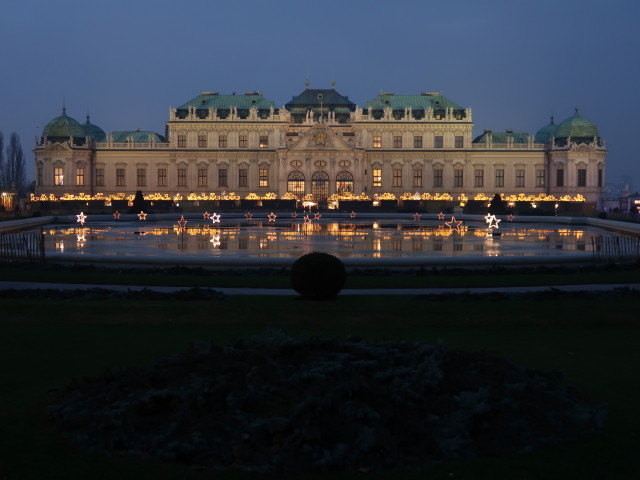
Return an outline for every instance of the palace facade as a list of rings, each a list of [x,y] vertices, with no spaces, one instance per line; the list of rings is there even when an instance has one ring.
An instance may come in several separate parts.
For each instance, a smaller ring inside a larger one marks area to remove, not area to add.
[[[533,135],[523,132],[486,130],[474,139],[472,112],[434,91],[411,95],[381,93],[361,108],[334,89],[312,89],[308,87],[280,108],[258,91],[237,95],[204,92],[170,112],[164,135],[148,131],[117,131],[107,134],[88,119],[83,125],[65,113],[47,123],[34,151],[37,175],[36,195],[130,195],[140,190],[173,198],[177,194],[214,194],[222,197],[233,192],[238,197],[274,195],[310,199],[321,202],[332,196],[363,195],[372,198],[388,193],[398,198],[405,193],[475,197],[482,194],[491,198],[494,194],[515,195],[580,196],[601,206],[605,178],[606,148],[596,126],[578,113],[557,124],[552,121]]]

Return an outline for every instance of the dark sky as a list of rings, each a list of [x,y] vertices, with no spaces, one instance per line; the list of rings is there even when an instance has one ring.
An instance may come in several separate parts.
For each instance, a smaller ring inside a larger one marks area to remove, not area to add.
[[[307,73],[313,88],[329,88],[334,77],[337,90],[361,106],[383,90],[405,95],[437,90],[464,107],[472,107],[476,136],[488,127],[498,132],[508,128],[533,134],[554,115],[557,123],[574,114],[574,108],[596,124],[609,149],[607,168],[608,181],[618,182],[623,175],[635,175],[635,122],[631,120],[640,107],[637,91],[640,77],[640,1],[542,0],[533,1],[463,0],[422,1],[330,0],[322,2],[277,0],[219,2],[211,0],[110,0],[4,0],[0,18],[0,126],[7,144],[10,132],[17,131],[27,152],[28,176],[33,179],[33,139],[50,119],[59,115],[64,100],[68,114],[84,124],[86,114],[107,132],[139,128],[163,133],[170,106],[178,106],[204,90],[225,93],[257,90],[280,106],[302,91]]]

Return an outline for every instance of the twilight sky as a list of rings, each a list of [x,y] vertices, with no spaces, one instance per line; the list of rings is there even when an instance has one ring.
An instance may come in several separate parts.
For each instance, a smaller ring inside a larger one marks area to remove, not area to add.
[[[640,111],[640,61],[640,3],[636,0],[538,0],[534,2],[521,0],[393,0],[327,0],[320,2],[301,0],[248,1],[178,0],[3,0],[0,20],[0,127],[7,145],[10,132],[17,131],[27,154],[27,177],[34,177],[32,149],[45,124],[59,114],[64,100],[68,115],[83,123],[88,111],[92,121],[106,131],[142,129],[163,133],[170,106],[178,106],[204,90],[225,93],[259,90],[280,107],[303,90],[307,72],[312,88],[329,88],[334,77],[337,90],[361,106],[383,90],[405,95],[437,90],[460,105],[473,108],[474,136],[486,129],[534,132],[548,123],[551,114],[559,124],[579,107],[581,115],[596,123],[608,147],[607,182],[618,182],[624,174],[636,177],[635,113]]]

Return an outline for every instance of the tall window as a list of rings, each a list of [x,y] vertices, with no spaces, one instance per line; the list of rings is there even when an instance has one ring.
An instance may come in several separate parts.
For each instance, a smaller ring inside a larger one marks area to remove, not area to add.
[[[396,148],[402,148],[402,136],[398,136],[400,135],[396,136],[393,136],[393,147]]]
[[[248,171],[246,168],[241,168],[238,170],[239,174],[239,187],[247,187],[248,185],[248,179],[247,175]]]
[[[524,187],[525,185],[525,170],[523,169],[516,169],[516,179],[515,186],[518,187]]]
[[[441,135],[436,135],[434,138],[434,148],[443,148],[443,136]]]
[[[556,172],[556,186],[559,187],[563,187],[564,185],[564,169],[559,168]]]
[[[602,187],[603,185],[603,171],[602,169],[598,169],[597,176],[597,185],[598,187]]]
[[[343,172],[339,172],[336,178],[336,191],[338,194],[353,193],[354,187],[354,180],[353,176],[350,172],[346,171],[341,171]]]
[[[455,169],[454,172],[454,187],[463,187],[463,169]]]
[[[496,169],[495,172],[495,187],[504,187],[504,169]]]
[[[421,187],[423,186],[422,173],[422,169],[418,168],[417,168],[413,170],[413,186],[416,187]]]
[[[186,146],[186,135],[178,135],[178,148],[185,148]]]
[[[434,187],[442,187],[443,185],[443,170],[441,169],[434,169],[434,179],[433,183]]]
[[[239,137],[239,148],[247,148],[248,146],[248,135],[244,134],[240,134]]]
[[[95,179],[96,186],[104,186],[104,169],[102,168],[96,168],[95,173],[96,176]]]
[[[43,168],[42,166],[38,166],[37,169],[37,181],[38,185],[42,185],[43,183]]]
[[[201,148],[207,148],[208,144],[207,137],[208,136],[200,134],[202,135],[198,135],[198,147]]]
[[[292,171],[288,176],[287,187],[287,191],[299,197],[304,196],[305,188],[305,178],[303,173],[299,171]]]
[[[373,148],[381,148],[382,146],[381,136],[377,135],[374,135],[373,138]]]
[[[206,168],[199,168],[198,171],[198,187],[206,187],[208,182],[207,181],[207,174],[208,172]]]
[[[476,169],[474,173],[474,186],[477,187],[483,187],[484,185],[484,170],[482,169]]]
[[[63,168],[59,167],[55,167],[54,170],[54,185],[64,185],[64,179]]]
[[[167,185],[167,169],[165,168],[159,168],[157,172],[157,174],[158,186],[162,187],[166,187]]]
[[[544,187],[545,185],[545,170],[543,169],[540,169],[536,170],[536,186],[539,187]]]
[[[423,146],[423,137],[421,136],[414,136],[414,148],[422,148]]]
[[[382,185],[382,173],[381,175],[382,170],[380,169],[373,169],[373,181],[372,186],[375,187],[381,187]]]
[[[266,168],[260,168],[259,171],[259,187],[267,187],[269,186],[268,179],[268,169]]]
[[[218,171],[219,182],[218,182],[220,187],[228,187],[227,173],[227,169],[225,168],[220,168]]]
[[[76,168],[76,185],[80,186],[84,186],[85,182],[84,181],[84,174],[85,170],[83,167],[80,167]]]
[[[464,146],[464,137],[462,136],[455,136],[455,148],[463,148]]]
[[[398,168],[394,168],[393,171],[393,186],[396,187],[401,187],[402,185],[402,169]]]
[[[260,135],[259,138],[259,148],[268,148],[269,144],[267,135]]]
[[[219,135],[219,139],[218,137],[219,143],[219,148],[227,148],[227,135]]]
[[[123,168],[117,168],[116,171],[116,186],[125,186],[125,169]]]
[[[178,171],[178,186],[181,187],[186,187],[187,185],[187,169],[185,168],[179,168]]]
[[[138,168],[137,171],[137,186],[146,186],[146,168]]]
[[[587,173],[586,169],[578,169],[577,172],[577,186],[580,187],[585,187],[586,185],[586,173]]]

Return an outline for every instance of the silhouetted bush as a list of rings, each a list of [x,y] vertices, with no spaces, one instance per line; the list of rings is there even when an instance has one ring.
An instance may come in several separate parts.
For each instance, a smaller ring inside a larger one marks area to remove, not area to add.
[[[320,252],[313,252],[304,255],[297,259],[292,266],[291,275],[291,282],[292,288],[306,299],[317,300],[326,300],[335,298],[343,287],[346,280],[346,271],[342,262],[339,258],[329,254]]]

